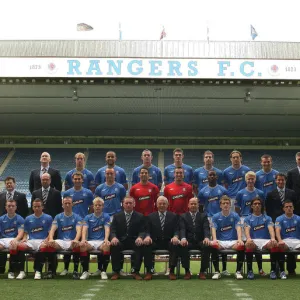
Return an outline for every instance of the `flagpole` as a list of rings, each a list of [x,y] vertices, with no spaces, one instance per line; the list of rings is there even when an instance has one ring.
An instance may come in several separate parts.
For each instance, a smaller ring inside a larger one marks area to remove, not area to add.
[[[119,22],[119,41],[122,41],[122,35],[121,22]]]

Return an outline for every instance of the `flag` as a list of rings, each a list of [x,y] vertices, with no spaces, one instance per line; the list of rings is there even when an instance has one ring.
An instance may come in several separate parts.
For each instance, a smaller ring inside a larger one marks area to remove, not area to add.
[[[160,40],[164,39],[165,37],[166,39],[166,34],[164,26],[160,36]]]
[[[83,23],[79,23],[78,25],[77,23],[77,31],[89,31],[93,30],[93,27],[87,24]]]
[[[251,34],[252,40],[256,40],[255,39],[258,35],[255,29],[252,25],[250,25],[251,27]]]

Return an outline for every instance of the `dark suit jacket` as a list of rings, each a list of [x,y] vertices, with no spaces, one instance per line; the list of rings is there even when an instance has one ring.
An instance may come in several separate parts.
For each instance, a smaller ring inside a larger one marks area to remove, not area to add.
[[[48,214],[54,219],[55,216],[63,211],[62,206],[62,200],[61,193],[55,189],[54,188],[50,188],[47,200],[43,210],[44,213]],[[31,206],[32,209],[32,203],[34,199],[38,198],[42,200],[42,188],[40,188],[32,193]]]
[[[127,239],[127,238],[136,240],[135,239],[139,237],[144,238],[145,234],[145,218],[142,214],[135,211],[133,211],[130,221],[129,226],[129,228],[127,228],[126,221],[126,219],[124,211],[121,211],[113,216],[113,220],[111,226],[110,239],[114,238],[115,237],[121,242]]]
[[[188,241],[193,241],[195,240],[199,242],[204,240],[204,238],[210,238],[210,230],[209,223],[207,217],[207,215],[203,213],[197,213],[195,221],[195,227],[193,224],[192,217],[190,213],[191,212],[188,212],[183,214],[179,217],[181,218],[180,225],[181,229],[183,226],[185,230],[185,236]],[[181,235],[180,238],[182,238]]]
[[[17,209],[16,213],[23,217],[24,219],[28,214],[29,210],[28,207],[28,203],[26,197],[26,195],[15,190],[13,199],[16,200],[17,208]],[[1,193],[0,194],[0,215],[6,214],[5,203],[6,205],[6,191]]]
[[[277,188],[267,194],[266,200],[265,202],[266,214],[271,217],[274,222],[275,222],[276,218],[281,215],[283,214],[282,203]],[[296,209],[298,207],[297,202],[297,198],[296,193],[292,190],[285,188],[285,200],[289,199],[293,201],[295,209],[295,214],[297,214]]]
[[[29,182],[29,190],[32,195],[33,191],[40,189],[42,187],[41,182],[40,175],[41,169],[34,169],[36,170],[32,170],[30,175]],[[55,188],[56,190],[61,191],[62,189],[62,181],[61,176],[59,170],[54,169],[50,167],[49,166],[48,172],[51,176],[51,187]]]
[[[169,211],[167,211],[165,221],[164,229],[162,232],[161,225],[161,224],[158,212],[154,212],[147,216],[147,218],[146,235],[150,235],[151,239],[154,241],[159,241],[166,240],[170,241],[175,235],[179,237],[185,237],[185,229],[183,228],[180,229],[179,222],[179,216]]]
[[[289,170],[287,174],[287,178],[286,187],[295,191],[298,198],[299,200],[300,198],[300,176],[298,168],[294,168],[296,169]]]

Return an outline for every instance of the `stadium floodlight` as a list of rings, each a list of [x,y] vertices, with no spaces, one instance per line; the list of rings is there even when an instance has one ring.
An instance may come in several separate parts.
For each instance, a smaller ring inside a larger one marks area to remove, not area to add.
[[[245,95],[244,102],[247,103],[248,103],[252,100],[250,91],[247,91]]]

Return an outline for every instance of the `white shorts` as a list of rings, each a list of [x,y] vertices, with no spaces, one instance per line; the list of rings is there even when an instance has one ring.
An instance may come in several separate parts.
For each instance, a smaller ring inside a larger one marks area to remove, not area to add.
[[[69,240],[62,240],[58,239],[54,241],[64,250],[70,250],[71,248],[71,241]]]
[[[42,239],[31,239],[33,240],[29,240],[26,242],[24,243],[33,250],[35,251],[39,250],[41,245],[44,240]]]
[[[92,241],[87,241],[89,245],[93,247],[94,250],[98,250],[103,243],[105,241],[101,240],[90,240]]]
[[[295,239],[287,238],[288,239],[283,239],[284,242],[289,248],[291,250],[299,249],[300,247],[300,241],[299,239]]]
[[[14,238],[2,238],[1,240],[0,238],[0,243],[3,247],[4,246],[5,249],[9,249],[10,245],[10,243],[13,239],[14,241]]]
[[[265,246],[271,241],[268,239],[253,239],[254,244],[256,245],[258,250],[263,250],[264,246]]]
[[[237,240],[226,241],[222,241],[218,240],[219,244],[221,249],[232,249],[233,245],[235,245],[237,242]]]

